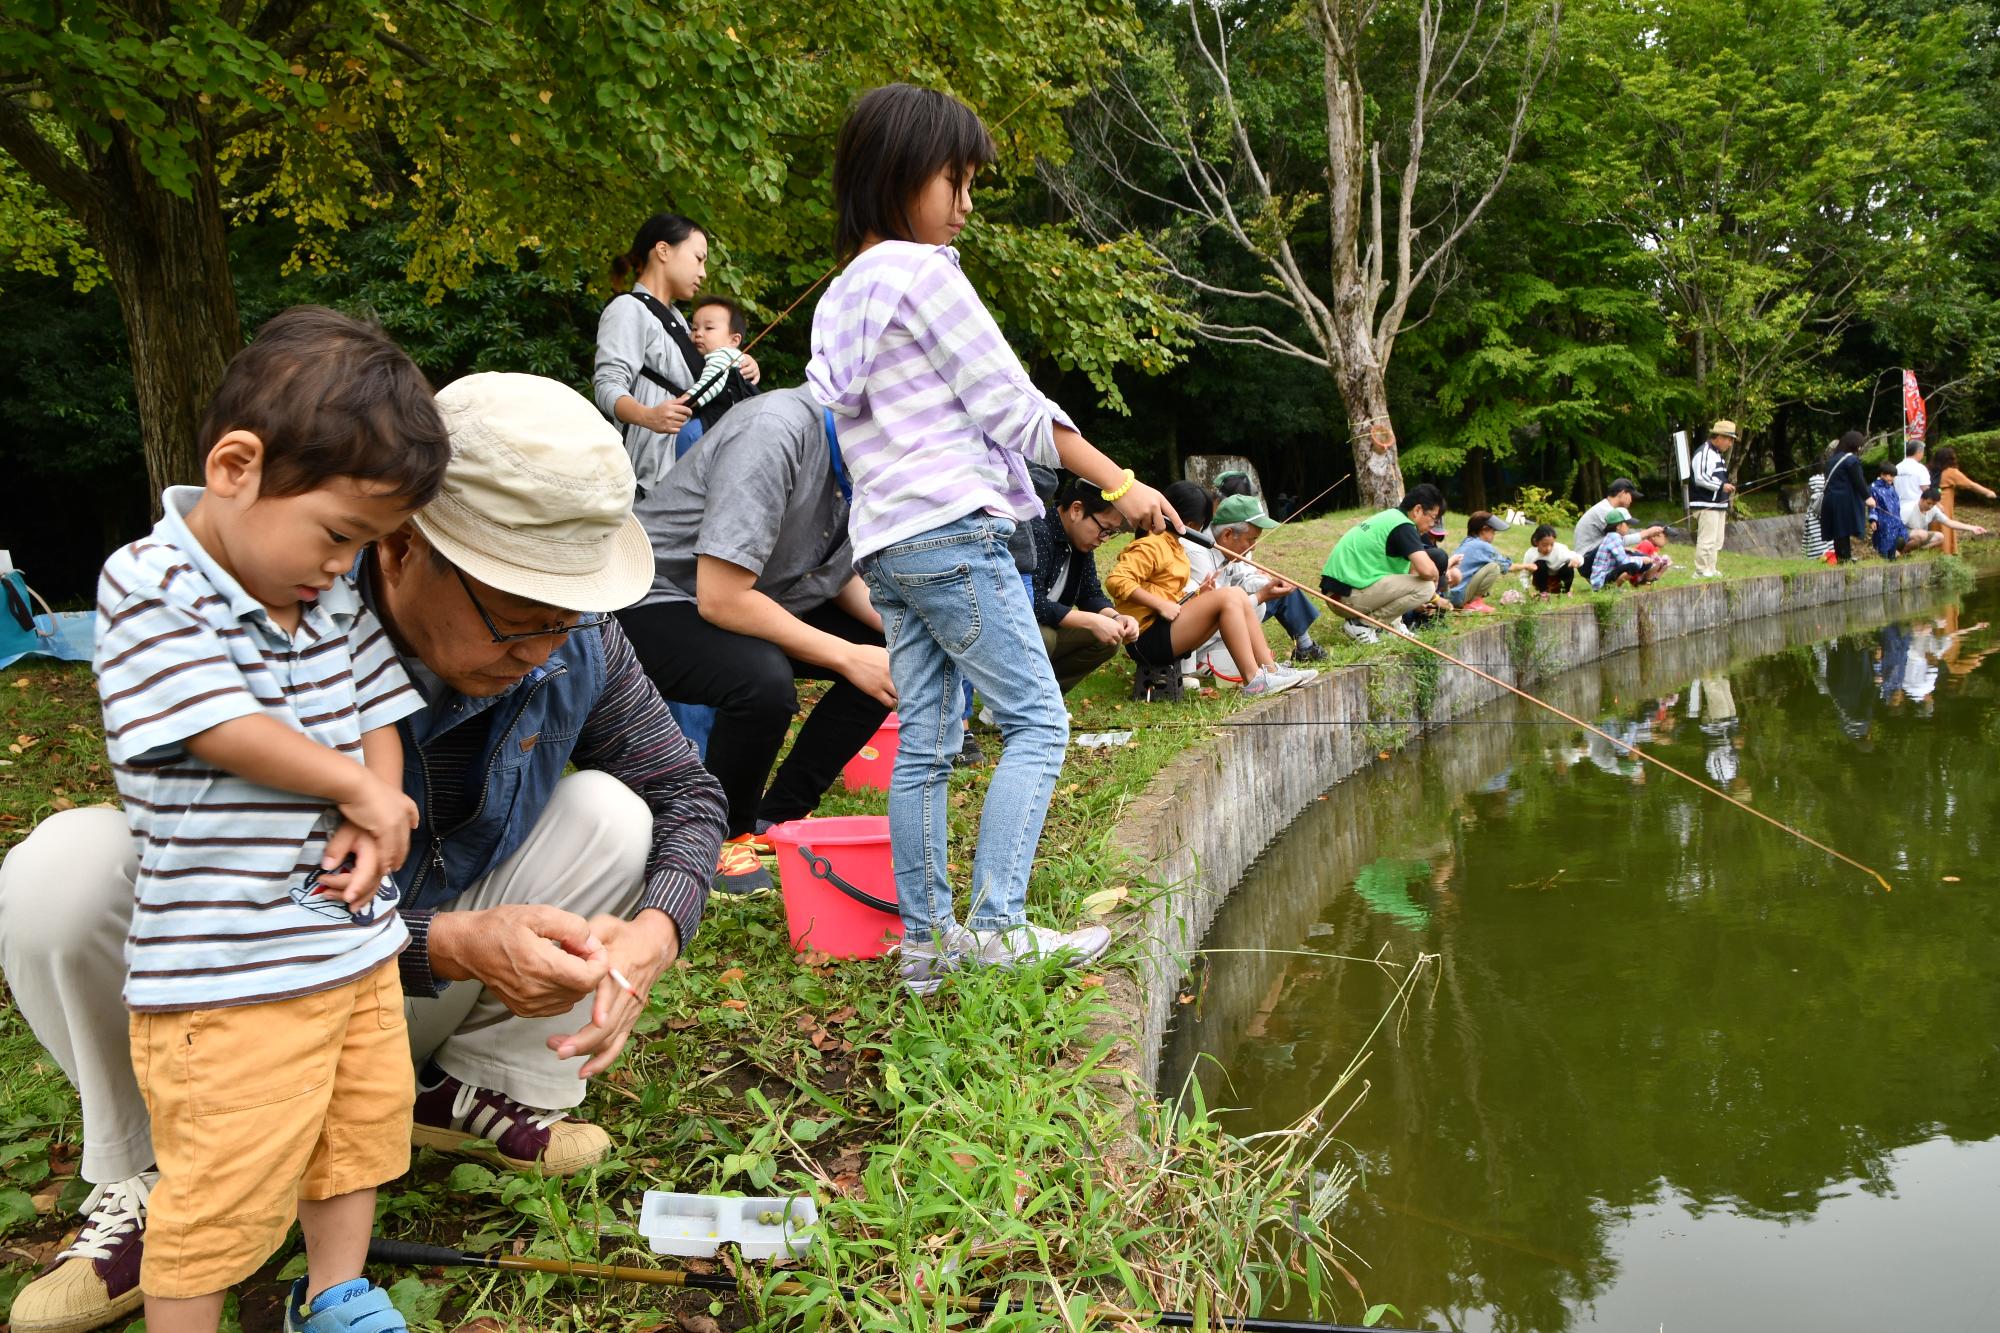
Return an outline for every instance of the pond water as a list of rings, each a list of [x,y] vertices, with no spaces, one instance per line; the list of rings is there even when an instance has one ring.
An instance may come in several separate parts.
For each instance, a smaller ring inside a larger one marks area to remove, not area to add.
[[[1954,607],[1934,599],[1773,619],[1626,654],[1552,683],[1552,700],[1884,872],[1894,892],[1722,802],[1523,706],[1496,704],[1337,787],[1276,842],[1225,906],[1161,1064],[1166,1092],[1195,1076],[1238,1134],[1289,1125],[1327,1094],[1389,1009],[1403,972],[1356,959],[1437,957],[1381,1032],[1340,1106],[1369,1086],[1339,1132],[1358,1182],[1334,1222],[1369,1300],[1395,1303],[1401,1327],[1521,1330],[2000,1328],[2000,1102],[2000,750],[2000,590],[1991,580]]]

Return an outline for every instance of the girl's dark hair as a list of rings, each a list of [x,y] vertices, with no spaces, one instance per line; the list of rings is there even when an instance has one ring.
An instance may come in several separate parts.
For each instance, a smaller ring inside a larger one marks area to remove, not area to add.
[[[1537,526],[1530,537],[1530,545],[1536,544],[1545,537],[1552,538],[1557,536],[1556,530],[1551,524],[1544,523]]]
[[[1072,477],[1063,485],[1058,498],[1058,509],[1066,509],[1071,504],[1081,502],[1085,507],[1086,514],[1095,515],[1114,509],[1113,503],[1103,498],[1103,489],[1082,477]]]
[[[280,498],[307,493],[339,478],[382,483],[412,510],[430,502],[440,488],[451,451],[447,431],[425,375],[379,325],[314,305],[287,309],[263,324],[252,341],[232,358],[205,414],[198,438],[204,454],[232,430],[254,433],[264,445],[259,497]]]
[[[1238,470],[1230,470],[1219,474],[1214,481],[1217,494],[1224,497],[1239,495],[1248,495],[1252,496],[1256,494],[1248,473]]]
[[[1187,480],[1172,482],[1163,490],[1164,497],[1189,529],[1199,530],[1208,526],[1213,515],[1214,501],[1209,491],[1198,483]]]
[[[1840,453],[1858,454],[1865,445],[1865,437],[1861,431],[1849,430],[1840,437],[1837,448]]]
[[[1930,467],[1934,477],[1939,477],[1946,469],[1956,466],[1957,458],[1955,449],[1947,446],[1935,450],[1930,457]]]
[[[648,253],[661,241],[676,247],[687,240],[690,235],[703,229],[687,217],[673,213],[662,212],[652,215],[640,227],[628,252],[613,257],[610,263],[610,271],[615,280],[622,282],[643,271]]]
[[[836,220],[835,248],[843,262],[857,253],[869,238],[912,240],[909,206],[926,184],[941,171],[950,172],[954,185],[961,186],[973,172],[997,160],[996,146],[975,112],[957,99],[935,91],[898,83],[870,90],[854,103],[836,139],[833,173]]]

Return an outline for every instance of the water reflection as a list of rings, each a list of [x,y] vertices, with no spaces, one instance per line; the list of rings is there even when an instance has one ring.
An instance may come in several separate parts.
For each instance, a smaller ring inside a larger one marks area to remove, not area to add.
[[[1967,1179],[2000,1179],[2000,962],[1993,957],[1996,879],[1984,859],[2000,811],[1991,667],[2000,600],[1989,587],[1956,610],[1828,640],[1840,625],[1820,617],[1664,644],[1559,681],[1555,702],[1890,874],[1893,894],[1687,785],[1648,771],[1615,745],[1517,713],[1518,726],[1460,726],[1338,788],[1261,860],[1215,926],[1210,947],[1288,952],[1213,955],[1198,1009],[1170,1038],[1163,1084],[1196,1067],[1212,1103],[1236,1106],[1240,1133],[1289,1122],[1318,1100],[1375,1025],[1397,978],[1342,958],[1442,956],[1436,975],[1367,1067],[1370,1093],[1342,1130],[1366,1179],[1340,1223],[1371,1299],[1394,1300],[1407,1322],[1520,1330],[1772,1324],[1843,1328],[1899,1317],[1912,1301],[1948,1326],[1995,1326],[1977,1266],[1939,1277],[1927,1255],[1960,1251],[1965,1194],[1945,1188],[1933,1216],[1902,1198],[1919,1144],[1958,1143]],[[1886,1307],[1856,1292],[1855,1233],[1866,1235],[1867,1288],[1897,1295]],[[1688,1268],[1720,1246],[1738,1254],[1722,1273]]]

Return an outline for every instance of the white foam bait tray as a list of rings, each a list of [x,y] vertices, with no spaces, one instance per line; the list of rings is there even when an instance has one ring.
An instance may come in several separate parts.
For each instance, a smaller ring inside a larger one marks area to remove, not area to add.
[[[746,1261],[803,1256],[811,1244],[806,1233],[817,1221],[817,1206],[810,1197],[737,1197],[645,1191],[638,1229],[655,1253],[712,1258],[722,1244],[736,1244]],[[774,1222],[759,1220],[773,1213],[781,1220]]]

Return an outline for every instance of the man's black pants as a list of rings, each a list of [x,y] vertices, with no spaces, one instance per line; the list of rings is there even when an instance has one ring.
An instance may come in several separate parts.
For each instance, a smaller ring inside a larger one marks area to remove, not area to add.
[[[705,764],[725,791],[731,837],[754,831],[759,820],[775,823],[810,815],[843,766],[877,730],[890,710],[826,668],[792,659],[773,643],[719,628],[704,620],[693,602],[669,602],[625,609],[617,614],[644,668],[665,699],[716,708]],[[830,602],[798,616],[803,623],[853,643],[883,646],[884,637]],[[799,704],[795,683],[799,679],[829,680],[835,683],[813,708],[783,764],[773,776],[771,770]]]

